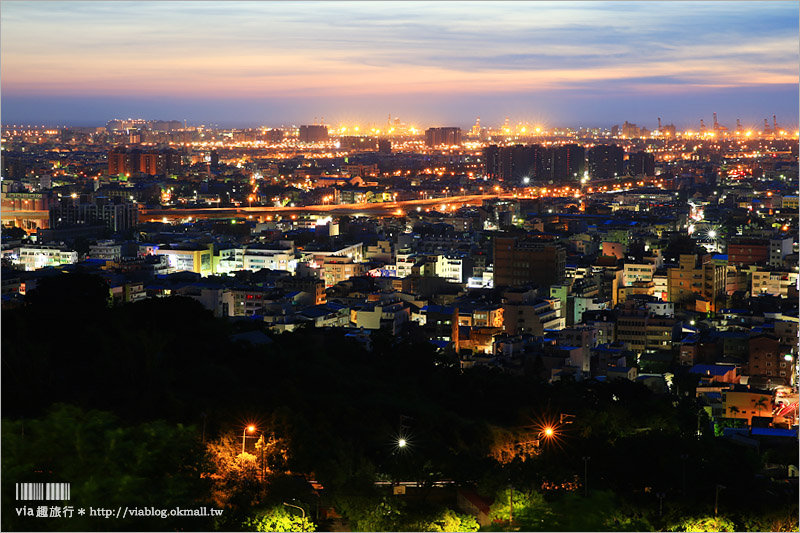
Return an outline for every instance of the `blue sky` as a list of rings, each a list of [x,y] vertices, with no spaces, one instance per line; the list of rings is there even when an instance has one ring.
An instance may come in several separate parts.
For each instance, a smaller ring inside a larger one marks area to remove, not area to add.
[[[628,120],[654,128],[656,117],[689,129],[718,111],[722,124],[734,125],[736,117],[753,127],[775,113],[785,125],[797,125],[799,47],[797,2],[112,2],[22,2],[5,0],[0,14],[3,122],[101,124],[111,118],[133,116],[230,125],[274,125],[309,122],[323,115],[329,124],[384,123],[389,113],[415,125],[471,125],[478,115],[484,124],[527,121],[548,125],[608,126]]]

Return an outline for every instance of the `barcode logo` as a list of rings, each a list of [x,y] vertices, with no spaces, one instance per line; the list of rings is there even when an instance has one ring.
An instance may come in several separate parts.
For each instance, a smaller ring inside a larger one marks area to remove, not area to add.
[[[70,483],[16,483],[16,500],[70,500]]]

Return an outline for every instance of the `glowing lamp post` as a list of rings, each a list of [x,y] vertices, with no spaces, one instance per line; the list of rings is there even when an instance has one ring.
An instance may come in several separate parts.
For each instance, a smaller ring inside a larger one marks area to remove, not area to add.
[[[246,453],[245,452],[245,444],[247,433],[250,432],[250,433],[254,432],[256,428],[252,425],[249,425],[244,428],[243,434],[242,447],[242,454]]]

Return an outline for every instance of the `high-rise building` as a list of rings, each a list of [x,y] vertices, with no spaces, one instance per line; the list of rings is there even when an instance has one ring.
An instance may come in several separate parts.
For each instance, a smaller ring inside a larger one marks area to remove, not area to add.
[[[636,124],[629,123],[625,121],[622,127],[622,135],[627,138],[635,138],[640,136],[640,130]]]
[[[383,154],[392,154],[392,144],[390,139],[380,139],[378,143],[378,151]]]
[[[577,144],[568,144],[551,148],[553,155],[552,157],[553,165],[552,179],[556,182],[568,182],[578,180],[583,176],[585,165],[585,151],[584,147]]]
[[[484,171],[487,176],[493,179],[500,179],[507,181],[525,182],[525,177],[530,180],[543,179],[545,159],[548,154],[548,150],[539,145],[532,145],[526,146],[520,145],[501,147],[490,145],[483,150]]]
[[[433,147],[441,145],[456,146],[461,145],[462,137],[461,128],[455,127],[434,127],[426,130],[426,146]]]
[[[496,237],[494,243],[494,286],[516,286],[532,283],[543,287],[562,283],[565,278],[565,272],[566,250],[561,244],[547,243],[513,237]]]
[[[328,140],[329,136],[327,126],[323,125],[301,125],[299,129],[299,134],[298,141],[306,143],[324,142]]]
[[[131,202],[125,202],[120,198],[97,198],[92,201],[85,198],[78,199],[63,199],[60,204],[50,209],[50,227],[56,228],[79,225],[104,224],[110,231],[123,231],[138,225],[138,204]]]
[[[623,175],[624,169],[624,151],[622,147],[613,144],[611,145],[598,145],[591,148],[588,153],[589,173],[592,178],[597,179],[605,179]]]
[[[355,151],[361,150],[362,151],[373,151],[377,149],[379,141],[376,137],[360,136],[343,136],[339,138],[339,146],[342,150]]]
[[[629,173],[634,176],[655,176],[655,163],[654,154],[640,151],[630,155],[629,160]]]
[[[150,175],[161,175],[178,170],[180,163],[180,157],[176,151],[170,149],[154,150],[128,149],[119,147],[108,151],[108,171],[109,175],[142,173]]]

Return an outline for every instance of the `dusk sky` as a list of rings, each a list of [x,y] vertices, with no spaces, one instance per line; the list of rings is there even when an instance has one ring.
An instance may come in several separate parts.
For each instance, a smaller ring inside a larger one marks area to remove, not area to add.
[[[657,117],[682,129],[697,128],[702,117],[709,125],[716,110],[721,124],[734,128],[737,117],[748,127],[758,127],[775,113],[786,128],[798,124],[799,3],[795,2],[77,2],[3,1],[1,15],[2,123],[101,125],[112,118],[187,119],[190,123],[249,126],[311,123],[324,115],[326,124],[384,124],[389,114],[415,126],[450,125],[469,127],[479,115],[483,125],[527,121],[545,126],[605,126],[631,121],[655,129]]]

